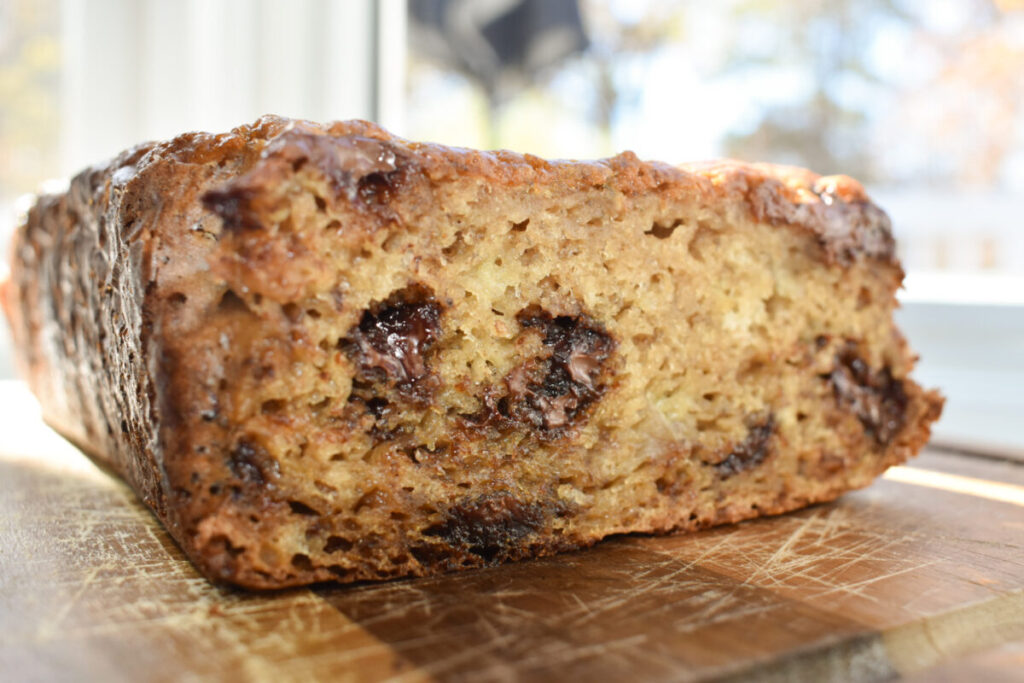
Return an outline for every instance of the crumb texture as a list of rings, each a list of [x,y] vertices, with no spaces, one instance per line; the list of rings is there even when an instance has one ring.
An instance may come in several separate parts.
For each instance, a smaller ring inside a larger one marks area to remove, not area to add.
[[[17,236],[13,282],[5,300],[24,368],[51,423],[97,458],[107,460],[136,487],[196,563],[211,578],[257,588],[430,574],[581,548],[613,533],[691,530],[794,509],[861,486],[922,448],[943,401],[910,379],[913,357],[891,318],[903,271],[895,260],[888,220],[854,180],[781,167],[724,163],[676,167],[639,161],[631,153],[597,162],[550,162],[506,152],[478,152],[403,141],[364,121],[318,125],[269,117],[222,136],[195,134],[140,148],[76,178],[68,195],[41,199]]]

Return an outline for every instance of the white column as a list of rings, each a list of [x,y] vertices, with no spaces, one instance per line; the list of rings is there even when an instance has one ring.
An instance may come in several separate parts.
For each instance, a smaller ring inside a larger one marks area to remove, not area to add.
[[[375,42],[372,28],[374,19],[373,0],[335,0],[324,3],[321,28],[323,37],[323,79],[320,84],[323,94],[319,117],[325,120],[337,120],[355,118],[370,119],[373,115],[373,51]]]
[[[376,113],[379,123],[399,135],[405,134],[405,94],[408,52],[407,47],[407,0],[380,0],[378,4],[377,41],[377,98]]]
[[[140,117],[138,92],[139,16],[138,6],[129,0],[63,0],[61,4],[61,36],[62,60],[61,83],[61,121],[62,129],[60,163],[62,173],[71,174],[140,141]]]

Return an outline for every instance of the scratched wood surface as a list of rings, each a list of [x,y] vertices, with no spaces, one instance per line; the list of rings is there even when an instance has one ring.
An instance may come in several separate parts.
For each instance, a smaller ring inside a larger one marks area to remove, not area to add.
[[[214,587],[200,577],[132,493],[42,426],[22,386],[0,385],[0,680],[148,681],[209,680],[680,680],[748,678],[759,680],[880,680],[903,674],[914,680],[1021,680],[1024,670],[1024,468],[1020,464],[930,452],[864,490],[794,514],[677,537],[618,537],[584,552],[433,579],[297,590],[261,595]]]

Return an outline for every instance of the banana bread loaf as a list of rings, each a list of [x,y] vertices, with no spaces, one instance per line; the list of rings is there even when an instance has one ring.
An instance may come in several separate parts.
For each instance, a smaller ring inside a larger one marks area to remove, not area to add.
[[[640,161],[630,153],[596,162],[552,162],[508,152],[481,152],[408,142],[364,121],[318,124],[267,117],[223,135],[198,133],[135,148],[74,178],[67,193],[40,198],[15,236],[11,275],[4,297],[21,367],[53,428],[125,477],[206,576],[255,589],[429,574],[581,548],[613,533],[690,530],[794,509],[861,486],[922,448],[943,401],[908,378],[914,358],[891,319],[901,275],[887,218],[855,181],[791,168],[726,162],[677,167]]]

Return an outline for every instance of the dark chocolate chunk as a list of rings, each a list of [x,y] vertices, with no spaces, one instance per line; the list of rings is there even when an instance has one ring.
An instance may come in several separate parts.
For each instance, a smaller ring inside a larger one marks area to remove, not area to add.
[[[758,466],[765,461],[770,453],[771,439],[775,430],[775,421],[773,416],[769,414],[767,418],[751,427],[745,439],[739,444],[720,462],[714,465],[716,471],[723,479]]]
[[[867,200],[845,201],[837,191],[833,179],[823,178],[814,185],[813,190],[820,200],[816,202],[794,202],[788,199],[782,182],[777,179],[766,179],[749,187],[746,197],[755,220],[778,224],[786,224],[803,227],[814,235],[822,249],[827,261],[847,265],[852,264],[859,256],[891,262],[895,257],[895,244],[892,234],[890,220],[886,213]]]
[[[233,475],[243,482],[261,486],[265,485],[272,476],[276,476],[278,471],[278,463],[262,447],[246,439],[240,439],[234,448],[230,451],[227,464]]]
[[[422,402],[428,398],[427,386],[423,381],[429,373],[426,358],[427,352],[440,335],[440,306],[423,288],[411,287],[392,296],[388,300],[365,311],[358,325],[340,343],[340,347],[357,363],[361,381],[372,383],[385,383],[395,387],[407,398]]]
[[[523,502],[508,492],[498,492],[480,496],[455,505],[449,509],[442,524],[426,529],[423,535],[438,537],[451,547],[472,553],[489,562],[505,558],[520,545],[522,540],[541,529],[552,512],[546,506],[536,502]]]
[[[603,365],[615,348],[615,343],[611,336],[580,317],[561,316],[553,317],[545,311],[524,311],[517,316],[522,328],[539,328],[544,334],[544,345],[551,348],[551,356],[542,363],[543,374],[538,381],[529,381],[528,372],[514,372],[506,382],[510,391],[511,411],[539,428],[550,431],[561,428],[570,423],[603,393],[605,386],[597,384]]]
[[[362,136],[352,135],[338,137],[316,134],[296,128],[281,135],[270,144],[264,153],[264,157],[269,159],[278,156],[288,161],[296,168],[308,163],[324,174],[332,183],[336,190],[344,191],[350,200],[356,199],[363,179],[375,175],[380,177],[398,170],[398,160],[395,147],[386,142]]]
[[[229,231],[255,231],[263,228],[258,211],[254,210],[253,201],[257,195],[257,190],[252,187],[232,184],[221,189],[208,191],[202,198],[203,206],[223,219],[224,228]]]
[[[284,172],[294,173],[307,166],[316,170],[326,178],[337,195],[342,195],[350,202],[374,206],[388,201],[406,176],[401,151],[388,142],[357,135],[340,136],[320,135],[298,126],[281,134],[266,147],[260,161],[251,171],[222,187],[203,194],[202,201],[205,207],[222,218],[226,231],[251,231],[264,229],[261,218],[268,202],[274,202],[273,194],[267,189],[282,185],[277,179]],[[324,203],[323,197],[317,203]]]
[[[357,185],[357,197],[366,205],[373,206],[389,202],[399,192],[404,180],[404,170],[400,168],[389,172],[377,172],[369,174],[360,179]]]
[[[545,438],[559,438],[603,393],[607,387],[601,380],[606,364],[616,346],[615,340],[585,316],[555,316],[534,306],[519,312],[517,319],[523,329],[538,329],[543,335],[543,343],[549,354],[527,362],[517,367],[504,378],[505,390],[503,394],[493,391],[484,396],[484,407],[478,414],[467,417],[470,423],[493,426],[504,432],[523,426],[536,431]]]
[[[904,426],[909,400],[902,380],[894,379],[888,366],[874,373],[858,352],[856,342],[849,342],[837,353],[835,367],[831,373],[821,376],[832,384],[834,395],[838,404],[856,415],[867,433],[881,446],[887,446]]]

